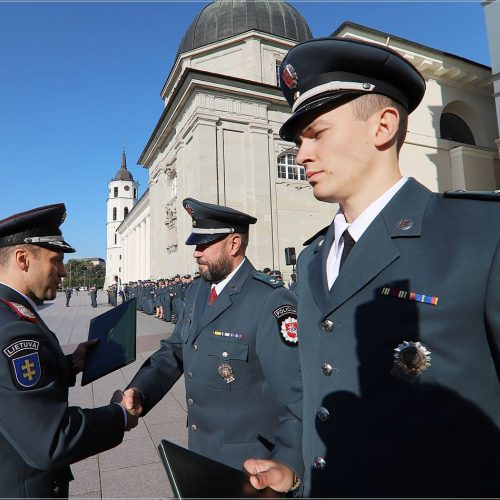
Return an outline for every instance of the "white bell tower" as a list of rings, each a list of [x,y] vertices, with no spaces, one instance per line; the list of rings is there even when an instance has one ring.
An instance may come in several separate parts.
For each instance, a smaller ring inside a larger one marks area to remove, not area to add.
[[[125,150],[123,148],[121,166],[115,176],[108,184],[107,215],[107,247],[105,288],[110,285],[116,282],[117,276],[121,283],[123,267],[123,244],[116,232],[116,230],[136,204],[138,199],[138,184],[133,178],[132,174],[127,170]]]

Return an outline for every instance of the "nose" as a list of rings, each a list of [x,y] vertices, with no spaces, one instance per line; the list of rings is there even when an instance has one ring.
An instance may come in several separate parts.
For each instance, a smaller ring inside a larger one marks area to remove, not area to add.
[[[196,246],[193,252],[193,257],[196,259],[202,256],[202,252],[199,250],[198,246]]]
[[[64,265],[62,265],[62,269],[60,273],[59,273],[62,278],[66,277],[68,274]]]
[[[307,167],[307,163],[311,160],[311,156],[310,149],[307,144],[307,140],[303,140],[299,148],[296,159],[296,163],[301,166]]]

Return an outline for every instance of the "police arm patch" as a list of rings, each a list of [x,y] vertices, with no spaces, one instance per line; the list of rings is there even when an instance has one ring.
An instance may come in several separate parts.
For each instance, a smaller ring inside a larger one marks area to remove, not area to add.
[[[298,347],[298,331],[297,312],[295,307],[291,305],[283,305],[274,310],[272,314],[276,317],[278,324],[278,329],[280,337],[284,344],[290,347]]]
[[[3,350],[4,355],[9,359],[9,363],[11,374],[14,384],[18,389],[25,390],[33,389],[39,386],[42,379],[42,366],[39,354],[39,342],[32,339],[22,339],[12,343]]]

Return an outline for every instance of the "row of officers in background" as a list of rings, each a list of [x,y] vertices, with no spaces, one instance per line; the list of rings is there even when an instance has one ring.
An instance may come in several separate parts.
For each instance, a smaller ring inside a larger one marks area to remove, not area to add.
[[[187,292],[194,280],[199,278],[199,273],[195,272],[193,278],[189,273],[181,277],[178,273],[172,278],[155,281],[151,280],[140,280],[123,285],[121,290],[115,283],[107,288],[108,300],[108,304],[116,306],[120,298],[122,303],[132,298],[137,298],[137,310],[167,322],[177,323],[184,316],[184,303]],[[268,268],[264,268],[262,272],[279,281],[284,281],[281,272],[277,270],[272,271]],[[296,288],[296,275],[292,273],[291,278],[288,284],[288,288],[293,292]],[[96,307],[94,304],[94,299],[91,306]]]

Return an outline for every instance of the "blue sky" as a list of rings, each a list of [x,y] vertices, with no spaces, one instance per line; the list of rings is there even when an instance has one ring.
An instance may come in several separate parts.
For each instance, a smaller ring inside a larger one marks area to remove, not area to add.
[[[107,184],[120,166],[122,146],[125,142],[129,170],[140,184],[139,196],[147,189],[147,171],[136,163],[163,109],[159,93],[171,69],[178,46],[186,29],[207,2],[4,2],[0,0],[0,153],[1,191],[0,218],[44,204],[64,201],[69,212],[63,227],[64,236],[77,250],[77,257],[106,257],[105,229]],[[306,19],[315,37],[330,35],[342,22],[348,20],[488,65],[490,61],[483,9],[479,1],[457,2],[425,2],[371,1],[359,2],[300,1],[291,3]]]

